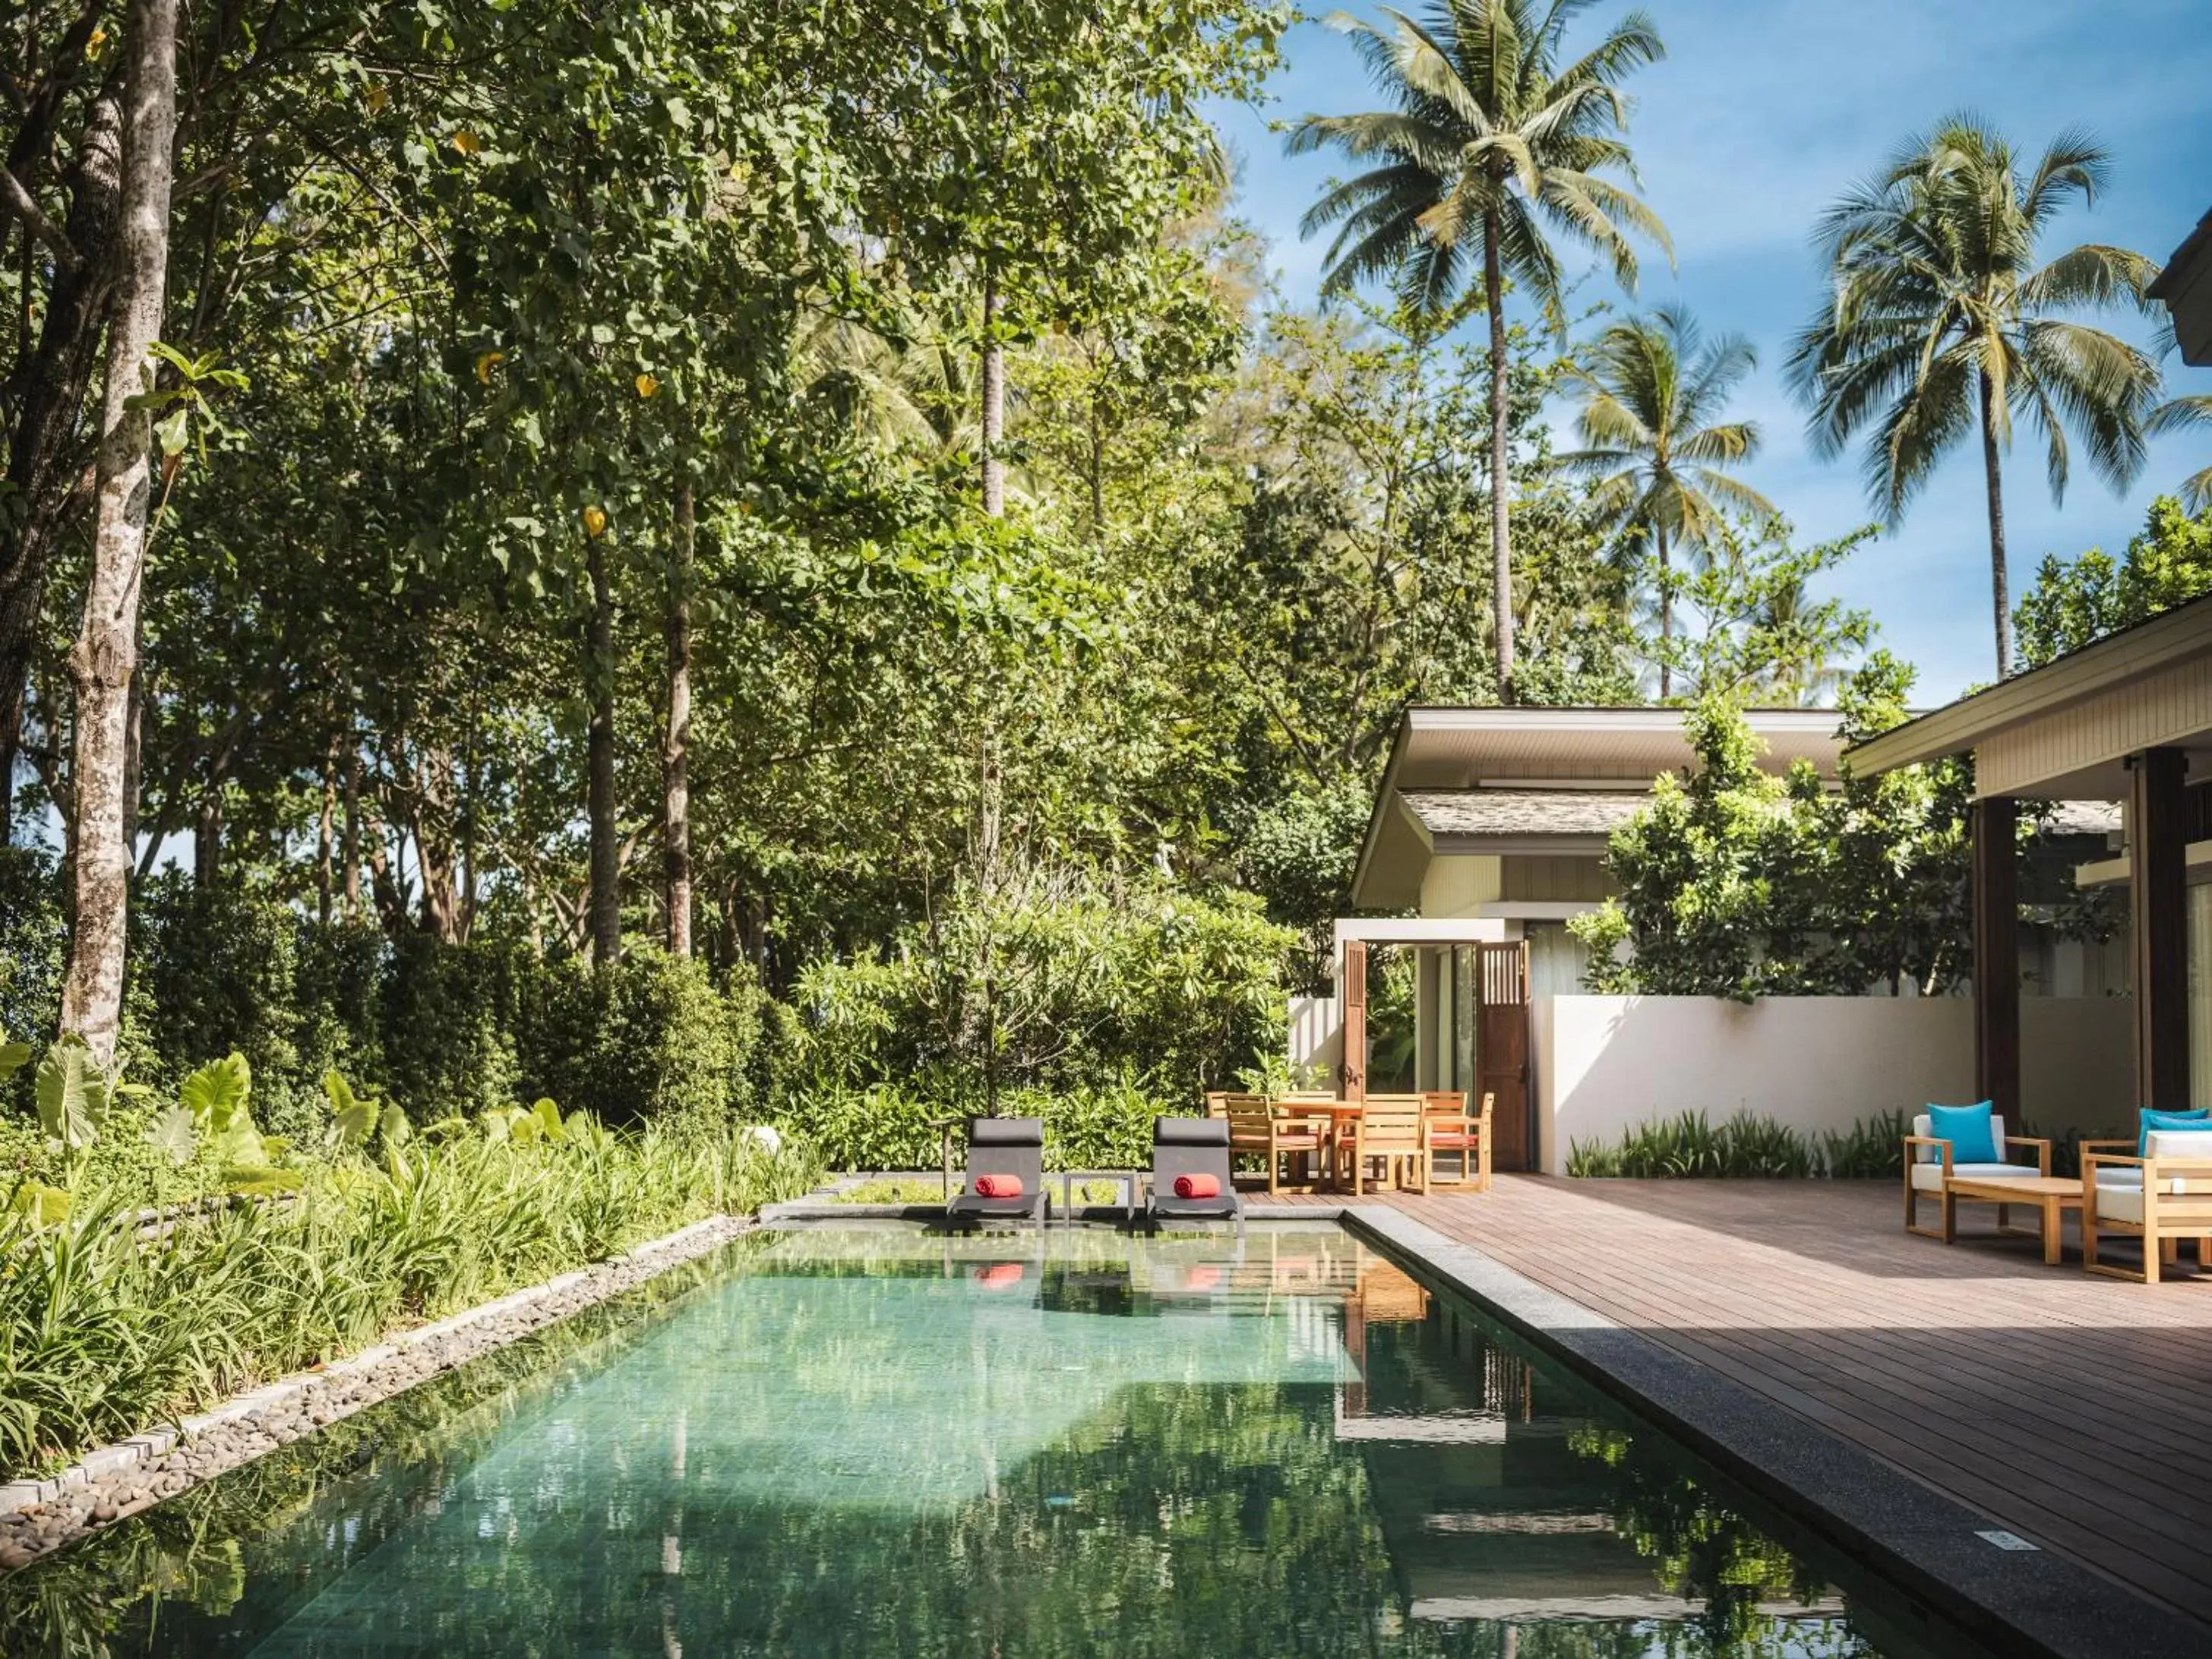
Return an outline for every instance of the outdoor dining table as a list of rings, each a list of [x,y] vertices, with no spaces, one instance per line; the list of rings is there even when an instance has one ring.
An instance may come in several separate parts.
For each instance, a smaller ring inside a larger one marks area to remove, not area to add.
[[[1357,1127],[1364,1110],[1364,1103],[1340,1101],[1292,1103],[1295,1112],[1328,1121],[1324,1133],[1322,1154],[1322,1171],[1326,1184],[1333,1190],[1346,1190],[1346,1179],[1341,1160],[1346,1131],[1351,1130],[1355,1146]],[[1350,1171],[1348,1189],[1357,1194],[1360,1187],[1356,1163]]]

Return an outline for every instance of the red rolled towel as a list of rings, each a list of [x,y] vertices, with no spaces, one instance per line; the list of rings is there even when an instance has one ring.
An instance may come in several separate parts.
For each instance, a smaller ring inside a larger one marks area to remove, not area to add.
[[[999,1262],[983,1268],[975,1274],[976,1282],[987,1288],[1000,1288],[1021,1283],[1024,1276],[1023,1265],[1018,1262]]]
[[[1007,1174],[987,1174],[976,1176],[973,1189],[978,1196],[994,1199],[1009,1199],[1020,1196],[1023,1191],[1023,1183],[1019,1176]]]
[[[1220,1182],[1217,1176],[1210,1173],[1181,1175],[1176,1177],[1173,1185],[1175,1196],[1180,1199],[1204,1199],[1218,1197],[1221,1190]]]
[[[1208,1264],[1201,1264],[1190,1268],[1187,1276],[1186,1287],[1193,1291],[1209,1291],[1218,1287],[1222,1282],[1223,1275],[1220,1267]]]

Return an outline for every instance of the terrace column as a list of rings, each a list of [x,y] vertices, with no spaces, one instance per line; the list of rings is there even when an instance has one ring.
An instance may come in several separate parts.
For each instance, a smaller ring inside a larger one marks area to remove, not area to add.
[[[2183,1110],[2190,1106],[2185,849],[2185,756],[2179,748],[2151,748],[2130,757],[2130,890],[2138,1089],[2141,1104],[2158,1110]]]
[[[2024,1129],[2020,1115],[2020,995],[2017,937],[2016,802],[2008,796],[1978,800],[1972,808],[1972,984],[1974,1012],[1976,1089],[2016,1134]]]

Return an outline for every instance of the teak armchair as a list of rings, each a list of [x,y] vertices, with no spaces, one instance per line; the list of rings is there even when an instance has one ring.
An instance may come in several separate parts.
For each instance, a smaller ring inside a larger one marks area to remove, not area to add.
[[[2132,1140],[2085,1140],[2081,1146],[2082,1178],[2081,1229],[2084,1269],[2092,1273],[2158,1284],[2163,1266],[2175,1263],[2181,1239],[2195,1239],[2199,1269],[2212,1268],[2212,1132],[2153,1132],[2144,1141],[2144,1155],[2135,1156]],[[2138,1273],[2099,1261],[2100,1235],[2108,1233],[2136,1237],[2142,1241],[2142,1267]]]
[[[1313,1166],[1323,1150],[1324,1136],[1310,1120],[1297,1114],[1295,1107],[1279,1110],[1265,1096],[1231,1093],[1223,1099],[1223,1111],[1229,1122],[1231,1151],[1264,1157],[1267,1191],[1272,1195],[1283,1190],[1282,1164],[1294,1157],[1301,1162],[1300,1176],[1291,1183],[1303,1190],[1311,1190]]]
[[[1492,1158],[1492,1118],[1496,1096],[1485,1092],[1478,1115],[1468,1115],[1464,1094],[1438,1091],[1424,1094],[1425,1127],[1430,1154],[1428,1180],[1438,1186],[1471,1187],[1476,1192],[1486,1192],[1490,1183]],[[1448,1180],[1437,1164],[1438,1154],[1456,1156],[1457,1174]]]
[[[2036,1158],[2033,1164],[2008,1162],[1955,1164],[1951,1141],[1929,1133],[1932,1118],[1923,1113],[1913,1119],[1914,1132],[1903,1139],[1905,1222],[1906,1231],[1953,1243],[1955,1239],[1957,1196],[1951,1191],[1954,1179],[2050,1176],[2052,1144],[2048,1139],[2007,1134],[2005,1118],[1995,1115],[1990,1121],[1993,1138],[2000,1151],[2025,1148]],[[1917,1203],[1924,1196],[1940,1200],[1941,1227],[1926,1228],[1917,1222]],[[2006,1207],[2000,1203],[1998,1222],[2001,1229],[2009,1223]],[[1923,1151],[1934,1155],[1923,1159]]]

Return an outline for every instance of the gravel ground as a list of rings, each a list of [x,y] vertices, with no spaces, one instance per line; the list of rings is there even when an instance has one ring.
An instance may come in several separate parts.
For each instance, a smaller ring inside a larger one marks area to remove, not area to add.
[[[102,1528],[376,1403],[706,1254],[747,1231],[746,1220],[720,1217],[646,1246],[617,1261],[588,1267],[410,1334],[360,1356],[255,1390],[231,1405],[185,1420],[179,1443],[157,1455],[138,1459],[111,1449],[95,1453],[63,1478],[68,1488],[50,1500],[0,1515],[0,1572],[12,1571]]]

